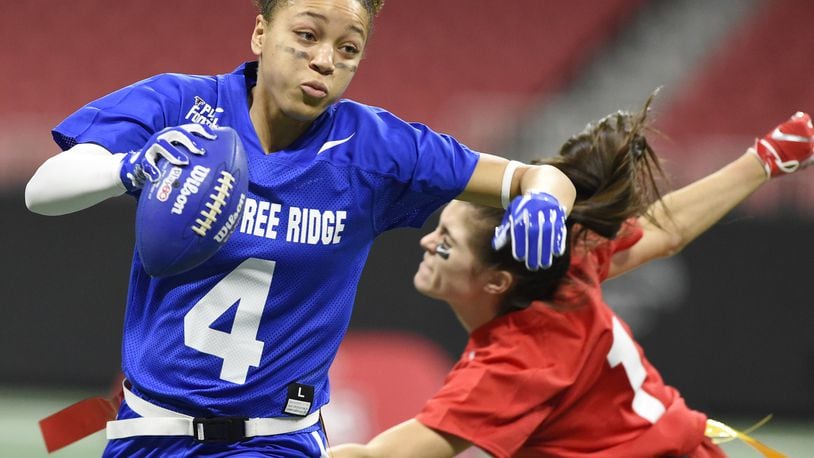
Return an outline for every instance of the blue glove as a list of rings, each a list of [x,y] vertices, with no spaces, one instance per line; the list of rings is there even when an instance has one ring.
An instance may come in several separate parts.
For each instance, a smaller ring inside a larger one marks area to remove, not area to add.
[[[204,155],[204,150],[196,145],[194,137],[198,136],[212,140],[217,137],[211,129],[199,124],[187,124],[179,126],[165,128],[155,134],[149,139],[141,150],[128,153],[123,159],[120,171],[120,178],[128,193],[141,189],[147,180],[154,182],[158,181],[161,174],[157,164],[158,159],[163,159],[176,166],[183,166],[189,164],[189,157],[182,149],[197,155]]]
[[[554,196],[543,192],[531,192],[524,195],[515,197],[509,205],[501,223],[496,229],[492,244],[494,250],[499,250],[507,244],[511,233],[512,254],[517,261],[524,261],[527,268],[532,271],[551,266],[554,256],[559,256],[565,253],[566,234],[565,215],[565,210]]]

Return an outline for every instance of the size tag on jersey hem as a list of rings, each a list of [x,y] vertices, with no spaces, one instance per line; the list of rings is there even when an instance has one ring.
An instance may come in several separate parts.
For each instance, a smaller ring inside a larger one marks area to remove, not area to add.
[[[295,383],[290,383],[287,388],[288,396],[285,408],[284,408],[283,412],[290,415],[301,416],[307,416],[313,403],[314,393],[314,387],[312,386]]]

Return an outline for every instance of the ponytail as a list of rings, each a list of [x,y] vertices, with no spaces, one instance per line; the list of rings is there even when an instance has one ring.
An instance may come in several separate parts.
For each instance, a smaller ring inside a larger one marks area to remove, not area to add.
[[[656,92],[649,96],[641,110],[637,113],[619,111],[588,125],[583,131],[567,140],[561,148],[558,156],[539,160],[532,163],[553,165],[563,171],[575,185],[577,192],[576,201],[568,220],[570,225],[578,224],[576,236],[583,235],[589,230],[607,239],[614,238],[625,221],[631,217],[648,216],[647,211],[651,204],[661,199],[657,181],[665,177],[659,160],[645,136],[648,129],[646,121],[650,106],[655,96]]]
[[[561,148],[558,156],[533,161],[534,164],[548,164],[559,168],[575,185],[577,193],[575,204],[567,221],[568,229],[567,249],[565,255],[555,258],[551,268],[538,271],[528,271],[522,263],[514,259],[508,246],[498,251],[492,250],[490,234],[503,218],[502,210],[472,204],[475,210],[471,223],[479,230],[473,230],[470,242],[485,265],[512,273],[515,283],[504,305],[504,313],[517,308],[525,308],[532,300],[549,300],[569,267],[572,246],[587,242],[588,234],[594,233],[607,239],[614,239],[625,221],[633,217],[646,216],[651,204],[661,199],[658,182],[664,175],[657,156],[645,137],[647,116],[656,92],[649,96],[641,110],[636,113],[619,111],[590,124],[581,132],[567,140]]]

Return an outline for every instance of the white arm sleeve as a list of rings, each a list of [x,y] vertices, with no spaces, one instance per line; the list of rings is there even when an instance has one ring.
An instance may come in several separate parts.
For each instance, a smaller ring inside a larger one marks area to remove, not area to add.
[[[120,167],[124,154],[113,154],[103,147],[95,144],[86,143],[77,145],[46,160],[38,169],[28,183],[25,190],[25,199],[28,209],[36,213],[49,216],[68,214],[90,207],[106,199],[123,194],[125,190],[119,176]]]

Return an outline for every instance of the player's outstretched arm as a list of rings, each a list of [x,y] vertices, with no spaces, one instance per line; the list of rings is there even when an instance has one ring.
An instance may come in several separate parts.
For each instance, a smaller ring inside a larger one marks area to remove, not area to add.
[[[447,458],[452,457],[470,447],[471,443],[455,436],[439,432],[423,425],[415,419],[411,419],[393,427],[381,433],[365,445],[359,444],[344,444],[330,448],[327,455],[333,458]]]
[[[613,277],[635,268],[650,260],[675,254],[716,223],[741,202],[772,178],[795,172],[804,168],[811,162],[814,143],[814,132],[809,115],[799,112],[757,141],[755,147],[748,149],[746,153],[717,171],[703,178],[669,194],[650,208],[658,226],[645,218],[639,218],[645,232],[641,240],[628,250],[616,254],[613,258],[609,277]]]
[[[528,269],[533,270],[550,267],[554,257],[564,254],[566,234],[565,218],[573,206],[576,195],[575,186],[562,171],[550,165],[528,165],[487,154],[482,154],[467,186],[458,199],[496,207],[501,205],[508,210],[492,244],[497,249],[510,244],[515,259],[525,262]]]

